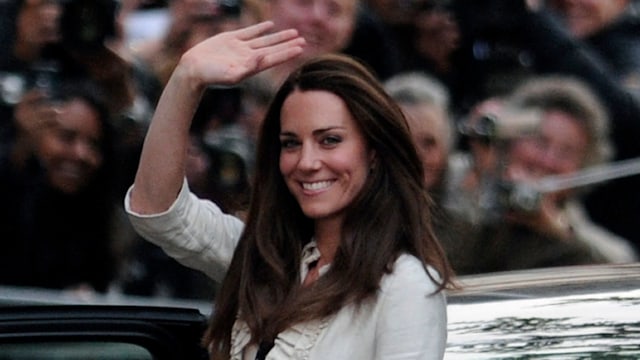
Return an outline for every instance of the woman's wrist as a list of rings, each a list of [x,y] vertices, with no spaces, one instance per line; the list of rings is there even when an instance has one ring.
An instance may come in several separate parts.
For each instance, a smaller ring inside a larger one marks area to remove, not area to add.
[[[190,91],[189,96],[194,96],[198,97],[206,89],[207,85],[203,80],[201,75],[197,70],[198,63],[199,59],[195,58],[194,56],[190,56],[189,52],[186,52],[180,59],[171,76],[170,81],[177,82],[182,90]]]

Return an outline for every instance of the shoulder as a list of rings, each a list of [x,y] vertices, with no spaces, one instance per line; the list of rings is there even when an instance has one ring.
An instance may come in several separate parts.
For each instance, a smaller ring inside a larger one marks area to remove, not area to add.
[[[438,287],[436,283],[428,274],[432,274],[435,279],[439,278],[436,272],[430,267],[425,267],[419,259],[410,255],[401,255],[396,261],[392,272],[384,277],[381,286],[375,311],[375,336],[377,358],[401,358],[442,359],[446,343],[447,331],[447,320],[446,299],[444,291],[437,292]]]
[[[438,280],[440,277],[436,270],[425,264],[415,256],[407,254],[401,254],[395,262],[391,273],[382,278],[381,285],[381,292],[394,292],[402,289],[411,288],[425,293],[433,294],[437,291],[438,285],[434,280]]]

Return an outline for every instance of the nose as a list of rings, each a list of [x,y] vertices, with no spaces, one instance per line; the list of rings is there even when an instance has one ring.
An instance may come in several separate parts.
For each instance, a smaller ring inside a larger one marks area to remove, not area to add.
[[[562,157],[557,150],[550,147],[546,147],[540,154],[539,161],[540,165],[544,170],[547,174],[552,174],[557,173],[562,166],[563,161]]]
[[[55,1],[51,1],[43,5],[40,12],[42,20],[46,22],[53,23],[57,23],[61,17],[63,9],[61,4]]]
[[[319,154],[316,148],[309,144],[303,144],[302,148],[301,148],[299,160],[297,165],[298,169],[307,171],[311,171],[319,169],[321,165]]]
[[[86,141],[79,140],[74,142],[73,148],[73,152],[74,156],[77,160],[82,162],[92,167],[92,168],[96,168],[100,166],[102,160],[101,156],[95,147],[91,144]]]
[[[317,22],[325,22],[329,17],[329,12],[326,5],[321,1],[312,1],[309,11],[309,15],[311,19]]]

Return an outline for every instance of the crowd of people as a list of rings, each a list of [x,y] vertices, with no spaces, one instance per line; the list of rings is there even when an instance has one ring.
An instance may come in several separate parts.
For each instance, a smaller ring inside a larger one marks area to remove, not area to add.
[[[425,215],[447,258],[413,245],[408,252],[444,277],[431,279],[437,290],[448,285],[448,262],[456,275],[537,267],[637,261],[640,250],[640,233],[635,223],[640,213],[639,175],[554,190],[536,188],[546,180],[571,176],[601,165],[640,157],[640,36],[640,6],[633,0],[466,1],[446,0],[399,1],[387,0],[253,0],[85,1],[11,0],[0,3],[0,190],[3,194],[0,264],[0,284],[171,297],[213,298],[228,267],[237,268],[258,289],[251,296],[265,295],[259,276],[230,259],[194,259],[178,245],[145,240],[154,236],[131,225],[132,213],[163,213],[188,191],[215,204],[219,210],[247,222],[253,231],[283,231],[273,219],[261,217],[260,211],[276,217],[288,210],[302,237],[313,237],[321,253],[325,247],[317,220],[315,233],[310,231],[293,199],[279,199],[289,179],[272,183],[272,140],[274,111],[285,113],[288,95],[281,99],[282,85],[318,87],[301,82],[318,57],[335,67],[326,54],[343,54],[363,64],[401,110],[410,131],[404,145],[379,144],[371,166],[371,175],[395,168],[385,152],[406,150],[397,147],[414,144],[431,206]],[[271,20],[270,34],[293,28],[304,42],[292,47],[300,51],[256,69],[238,62],[246,71],[231,79],[202,73],[202,96],[177,96],[176,71],[186,69],[185,54],[191,54],[194,68],[221,59],[201,48],[197,60],[190,50],[217,35],[229,33]],[[251,309],[272,303],[227,305],[236,312],[256,311],[262,321],[273,316],[285,328],[292,324],[282,319],[330,314],[325,306],[343,304],[341,296],[367,299],[369,288],[351,291],[330,289],[334,302],[321,303],[302,297],[319,308],[309,313],[280,313]],[[160,111],[183,113],[184,121],[169,119],[157,145],[163,161],[145,163],[144,144]],[[276,281],[296,261],[281,253],[264,259]],[[210,340],[222,347],[231,325],[228,318],[213,321]],[[354,271],[346,256],[365,256],[355,243],[335,254],[344,271]],[[380,141],[363,121],[356,104],[348,106],[368,142]],[[264,243],[260,234],[250,233],[241,239],[264,252],[283,244]],[[284,155],[307,140],[274,134]],[[129,186],[134,185],[157,202],[151,209],[122,199],[141,201]],[[275,330],[246,318],[252,337],[264,330],[271,341]],[[380,220],[418,221],[401,210]],[[350,272],[323,275],[347,287]],[[370,287],[379,282],[384,270],[371,268]],[[312,272],[324,274],[328,259],[322,259]],[[280,299],[289,283],[268,296]],[[361,223],[350,217],[344,232]],[[390,178],[400,188],[410,181]],[[307,130],[291,128],[297,138]],[[305,302],[292,302],[292,312]],[[326,88],[348,102],[338,90]],[[78,32],[83,25],[96,31]],[[399,259],[382,259],[385,266]],[[328,117],[330,104],[320,114]]]

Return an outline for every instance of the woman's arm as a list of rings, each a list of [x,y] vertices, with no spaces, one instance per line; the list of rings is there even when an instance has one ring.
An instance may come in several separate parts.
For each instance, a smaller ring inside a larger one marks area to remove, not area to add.
[[[130,210],[140,214],[152,214],[166,211],[175,200],[180,190],[185,174],[185,162],[191,121],[204,89],[210,85],[232,85],[256,73],[300,55],[305,40],[299,37],[296,30],[285,30],[272,34],[267,32],[274,26],[272,22],[264,22],[238,30],[221,33],[202,42],[190,49],[183,55],[162,94],[146,136],[130,199]]]

